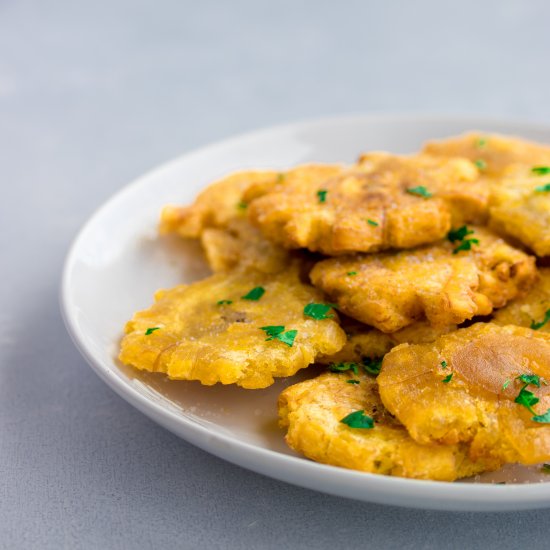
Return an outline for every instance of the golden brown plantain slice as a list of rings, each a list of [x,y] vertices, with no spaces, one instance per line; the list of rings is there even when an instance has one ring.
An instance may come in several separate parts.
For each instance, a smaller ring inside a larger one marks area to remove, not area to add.
[[[490,227],[502,234],[511,237],[527,246],[539,256],[550,256],[550,166],[543,167],[527,166],[517,166],[507,172],[507,176],[491,187],[490,204],[489,212],[490,216]],[[538,175],[532,172],[533,168],[548,169],[547,175],[542,174]]]
[[[510,246],[488,230],[477,228],[474,232],[453,243],[445,241],[413,250],[369,256],[349,256],[321,261],[311,271],[311,280],[314,285],[324,291],[343,313],[388,333],[397,331],[417,321],[425,320],[438,329],[470,319],[476,315],[485,315],[525,292],[536,282],[537,276],[534,258]]]
[[[469,159],[477,163],[483,174],[492,179],[499,179],[512,165],[517,164],[533,165],[550,163],[550,146],[536,143],[513,137],[475,132],[436,141],[429,142],[423,147],[423,152],[431,155],[445,158],[462,157]]]
[[[176,233],[185,238],[198,238],[204,229],[210,227],[222,228],[227,226],[228,222],[239,217],[246,218],[246,204],[242,202],[243,192],[250,186],[256,184],[263,184],[274,185],[280,176],[277,171],[245,171],[237,172],[211,184],[198,195],[194,203],[189,206],[166,206],[161,213],[160,230],[161,234]]]
[[[285,180],[261,193],[255,193],[249,208],[250,218],[262,231],[267,238],[288,248],[305,248],[331,255],[338,255],[355,251],[372,252],[392,248],[411,248],[424,243],[433,242],[445,236],[452,222],[456,225],[468,221],[482,222],[487,216],[488,186],[479,184],[477,167],[465,159],[441,159],[425,156],[401,157],[382,152],[363,155],[357,165],[324,182],[315,179],[290,181]]]
[[[480,459],[533,464],[550,459],[550,414],[545,417],[550,405],[550,388],[542,378],[550,380],[550,334],[515,326],[499,326],[492,323],[479,323],[441,337],[435,343],[414,345],[402,344],[385,356],[378,380],[380,395],[384,404],[405,426],[413,439],[423,444],[433,443],[454,444],[462,442],[470,446],[469,457],[475,461]]]
[[[255,272],[234,271],[228,274],[217,274],[205,280],[157,292],[153,306],[147,310],[136,313],[127,324],[121,346],[120,359],[123,363],[143,370],[166,373],[170,379],[197,380],[206,385],[234,383],[245,388],[263,388],[272,384],[274,377],[289,376],[312,363],[318,355],[336,353],[345,343],[345,335],[336,322],[337,317],[316,320],[304,315],[304,307],[311,303],[321,303],[324,299],[319,291],[300,282],[296,266],[283,273],[268,275]]]
[[[264,273],[277,273],[288,268],[291,261],[291,254],[285,249],[267,240],[256,227],[252,226],[246,218],[238,218],[228,222],[227,227],[223,228],[207,228],[203,230],[200,239],[209,264],[214,272],[222,272],[229,271],[239,266],[244,269],[255,269]]]
[[[363,374],[352,376],[358,384],[348,383],[350,375],[329,373],[292,386],[283,391],[279,399],[280,424],[288,430],[286,438],[288,445],[296,451],[317,462],[368,472],[413,478],[451,481],[501,466],[496,460],[472,462],[466,455],[467,448],[462,445],[420,445],[411,438],[404,427],[386,411],[380,400],[375,379]],[[340,421],[354,411],[361,411],[375,420],[373,429],[352,428]]]
[[[550,332],[550,268],[541,268],[539,271],[539,280],[531,290],[523,297],[513,300],[503,308],[496,311],[493,317],[493,322],[499,325],[515,325],[534,328],[543,332]]]

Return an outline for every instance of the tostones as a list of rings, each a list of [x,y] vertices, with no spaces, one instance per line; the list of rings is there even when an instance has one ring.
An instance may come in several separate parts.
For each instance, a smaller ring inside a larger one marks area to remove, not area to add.
[[[282,182],[254,194],[249,206],[249,218],[259,227],[267,238],[291,249],[302,248],[331,255],[338,255],[354,252],[373,252],[393,248],[410,248],[439,240],[446,235],[452,225],[459,225],[465,222],[484,222],[487,213],[488,193],[486,185],[480,185],[478,169],[470,161],[463,159],[442,159],[426,156],[401,157],[383,153],[372,153],[362,156],[358,164],[325,181],[313,179]]]
[[[387,333],[395,332],[417,321],[427,320],[433,327],[440,328],[460,323],[477,315],[488,315],[495,308],[502,307],[510,300],[525,293],[536,281],[537,275],[534,258],[512,247],[486,229],[469,229],[465,225],[449,234],[448,240],[414,250],[371,255],[346,256],[324,260],[315,265],[310,275],[313,284],[325,292],[343,313]]]
[[[466,455],[467,447],[463,445],[418,444],[409,435],[406,430],[384,407],[380,400],[375,379],[363,374],[353,375],[328,373],[307,381],[296,384],[283,391],[279,398],[279,409],[280,425],[287,429],[286,441],[291,448],[317,462],[374,473],[413,478],[451,481],[498,467],[495,461],[471,461]]]
[[[143,370],[166,373],[170,379],[197,380],[206,385],[221,384],[236,384],[245,388],[263,388],[272,384],[274,377],[290,376],[313,362],[317,356],[335,353],[345,345],[345,334],[339,326],[336,312],[327,313],[331,308],[323,303],[323,297],[319,291],[299,280],[298,268],[294,267],[283,273],[268,275],[253,271],[216,274],[204,280],[157,292],[154,304],[147,310],[136,313],[126,325],[119,358],[123,363]]]
[[[539,271],[539,280],[529,292],[524,297],[513,300],[503,308],[496,311],[493,317],[493,322],[500,325],[515,325],[527,327],[545,332],[550,332],[550,268],[541,268]]]
[[[550,334],[515,326],[501,326],[491,323],[478,323],[442,337],[430,344],[400,345],[385,356],[378,380],[380,396],[387,409],[403,423],[414,440],[422,444],[468,444],[470,460],[495,461],[495,467],[501,462],[533,464],[550,459],[550,385]]]

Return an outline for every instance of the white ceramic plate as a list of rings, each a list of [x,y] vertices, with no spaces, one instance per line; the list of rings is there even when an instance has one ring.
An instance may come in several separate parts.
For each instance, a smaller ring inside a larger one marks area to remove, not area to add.
[[[125,399],[152,419],[176,434],[211,453],[257,472],[298,485],[337,495],[368,501],[424,508],[458,510],[516,510],[550,505],[550,488],[539,468],[529,469],[514,467],[464,483],[450,483],[410,480],[368,474],[318,464],[297,456],[285,446],[282,433],[276,426],[276,398],[281,389],[297,379],[280,380],[269,389],[253,391],[230,387],[202,387],[198,383],[167,381],[159,375],[141,374],[121,366],[115,359],[124,322],[137,310],[148,306],[156,289],[198,279],[209,273],[197,244],[157,238],[156,227],[161,207],[168,203],[189,203],[206,184],[231,171],[254,167],[283,169],[304,162],[350,162],[365,150],[388,150],[398,153],[414,152],[426,139],[439,138],[473,129],[513,134],[550,143],[550,128],[521,122],[491,120],[469,117],[368,115],[304,122],[260,131],[231,139],[185,155],[144,176],[122,190],[99,209],[78,235],[66,260],[62,286],[62,308],[68,329],[80,351],[103,380]]]

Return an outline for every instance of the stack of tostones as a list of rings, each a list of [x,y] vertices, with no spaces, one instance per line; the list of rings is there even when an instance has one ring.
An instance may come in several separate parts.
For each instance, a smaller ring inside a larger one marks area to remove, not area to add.
[[[550,268],[538,267],[550,253],[550,147],[504,136],[474,133],[429,143],[416,155],[400,156],[379,152],[362,154],[355,165],[302,165],[287,171],[250,171],[235,173],[207,187],[190,206],[166,206],[161,215],[160,231],[200,240],[213,275],[204,280],[157,292],[154,304],[127,322],[119,356],[124,364],[179,380],[196,380],[204,384],[235,384],[248,389],[264,388],[315,363],[325,365],[325,374],[287,387],[279,397],[279,417],[289,447],[315,461],[367,472],[414,478],[450,481],[497,469],[508,463],[531,465],[550,459]]]

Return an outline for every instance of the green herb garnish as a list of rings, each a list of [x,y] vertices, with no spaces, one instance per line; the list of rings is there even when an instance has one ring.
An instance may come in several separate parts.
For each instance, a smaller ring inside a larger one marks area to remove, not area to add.
[[[426,198],[429,198],[433,196],[432,193],[429,192],[425,186],[419,186],[415,187],[406,189],[407,193],[419,196]]]
[[[470,229],[465,225],[458,228],[459,229],[454,229],[448,232],[447,237],[449,241],[453,243],[456,241],[461,241],[469,235],[474,233],[474,231]]]
[[[348,379],[346,382],[350,384],[354,384],[356,385],[360,383],[360,381],[355,379]]]
[[[379,226],[378,222],[375,221],[371,219],[368,219],[366,220],[368,224],[375,227]]]
[[[471,239],[466,239],[461,242],[453,251],[453,254],[456,254],[461,251],[467,251],[471,250],[473,244],[479,244],[479,239],[473,238]]]
[[[531,172],[537,175],[546,175],[550,174],[550,166],[536,166],[531,168]]]
[[[543,327],[549,320],[550,322],[550,309],[545,312],[543,320],[539,322],[535,322],[534,319],[531,323],[530,328],[534,330],[537,330]]]
[[[511,381],[512,380],[509,379],[505,380],[505,381],[502,386],[502,390],[504,390],[508,387],[511,382]]]
[[[474,161],[474,163],[481,172],[487,168],[487,162],[482,159],[478,159]]]
[[[532,420],[539,423],[550,423],[550,409],[548,409],[547,412],[541,415],[536,415],[532,417]]]
[[[533,415],[537,415],[536,414],[532,407],[538,403],[539,399],[530,391],[526,389],[528,384],[525,384],[521,389],[518,395],[514,401],[519,404],[526,407]]]
[[[451,373],[448,375],[443,379],[442,380],[443,383],[448,383],[452,380],[453,376],[454,373]]]
[[[448,365],[446,361],[444,359],[441,363],[441,367],[444,369],[446,369]]]
[[[475,146],[478,148],[482,148],[486,146],[487,142],[488,141],[484,138],[480,138],[476,140]]]
[[[357,275],[357,272],[355,271],[349,271],[351,272],[347,272],[348,277],[349,276],[353,276]]]
[[[377,376],[380,372],[382,365],[383,357],[379,358],[375,358],[363,357],[362,360],[362,366],[366,373],[372,376]]]
[[[316,320],[321,320],[335,317],[333,315],[326,315],[332,309],[332,305],[312,303],[305,306],[303,314]]]
[[[541,386],[541,379],[538,375],[534,374],[522,374],[518,376],[517,375],[516,380],[520,380],[522,382],[527,385],[532,385],[538,388],[542,387]]]
[[[290,330],[285,332],[285,326],[265,326],[259,328],[264,331],[265,331],[268,336],[267,341],[275,340],[276,339],[289,346],[291,348],[293,344],[298,331],[296,330]]]
[[[550,183],[544,185],[535,187],[535,191],[538,192],[550,192]]]
[[[247,202],[241,201],[237,204],[237,208],[241,210],[245,210],[248,206]]]
[[[219,300],[217,303],[217,305],[229,305],[233,303],[233,301],[231,300]]]
[[[147,336],[158,330],[160,330],[161,327],[150,327],[152,328],[147,328],[145,332],[145,336],[146,334]]]
[[[345,424],[349,427],[359,429],[370,429],[374,428],[374,420],[369,416],[364,414],[364,410],[360,410],[353,412],[348,415],[339,421]]]
[[[324,203],[326,202],[326,198],[328,191],[329,190],[327,190],[322,189],[317,191],[317,195],[319,202],[320,203]]]
[[[355,375],[359,374],[358,368],[358,364],[354,362],[342,362],[340,363],[331,363],[328,368],[332,372],[343,372],[352,371]]]
[[[264,295],[265,291],[264,287],[258,286],[260,287],[256,287],[251,290],[245,295],[240,298],[248,300],[253,301],[257,301]]]

